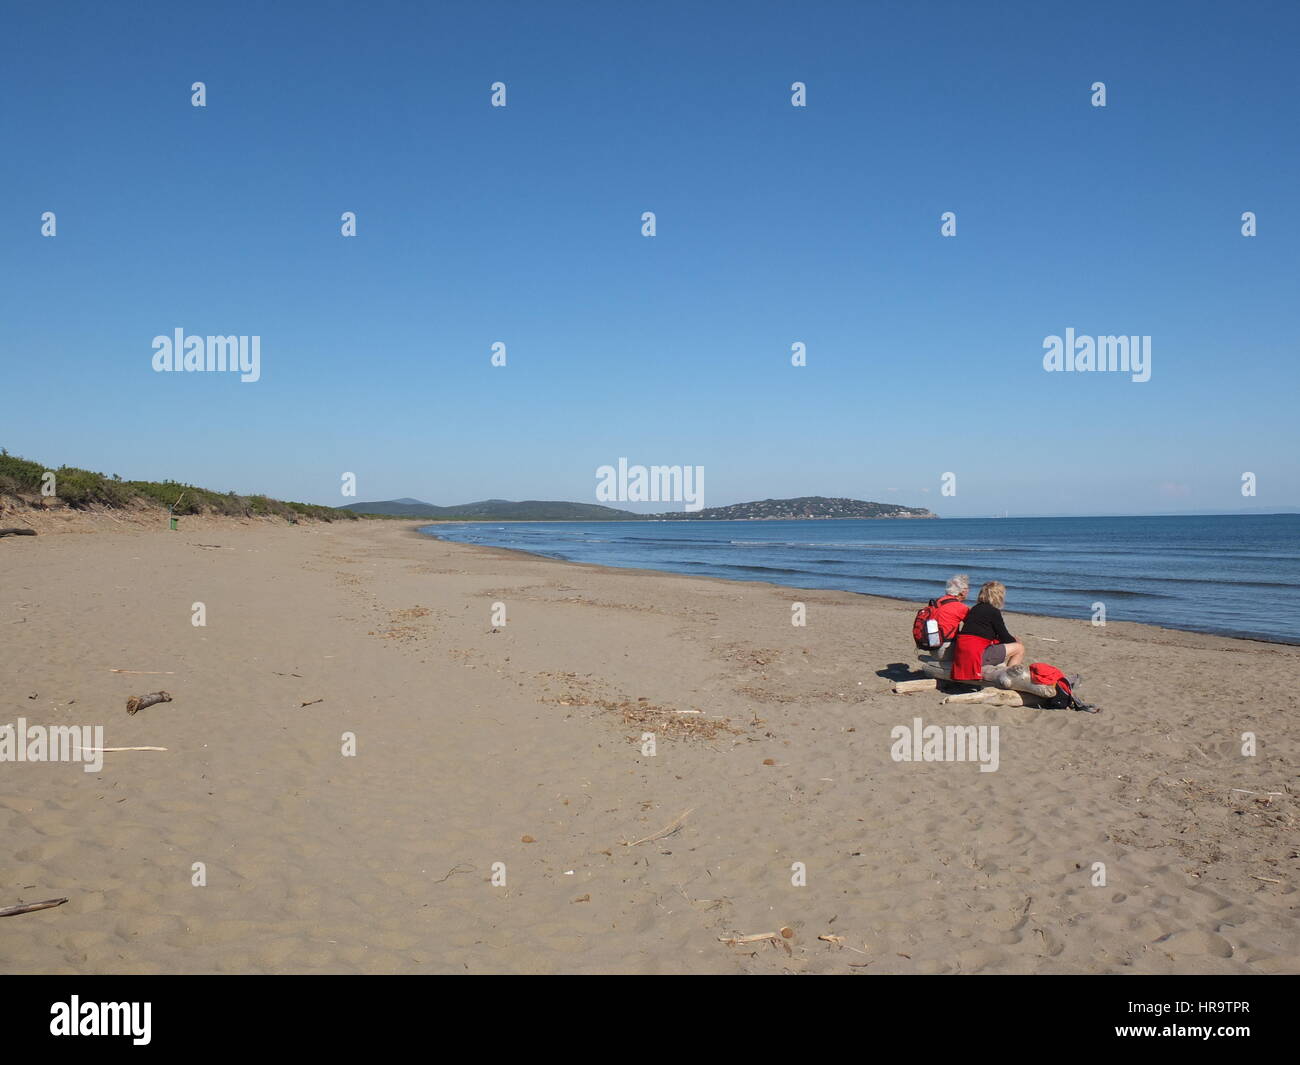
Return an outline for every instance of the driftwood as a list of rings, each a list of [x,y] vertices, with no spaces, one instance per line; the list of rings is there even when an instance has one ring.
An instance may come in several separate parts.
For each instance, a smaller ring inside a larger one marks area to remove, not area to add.
[[[1001,680],[1005,680],[1009,689],[1043,697],[1049,697],[1055,694],[1055,687],[1031,683],[1027,667],[1019,666],[1009,668],[1000,664],[982,666],[982,682],[991,685],[1000,684]],[[936,680],[951,680],[951,659],[941,660],[923,653],[918,656],[921,670]]]
[[[38,535],[36,530],[13,527],[0,529],[0,537],[15,535],[32,536]]]
[[[671,835],[680,829],[693,808],[685,811],[668,826],[644,838],[631,842],[623,842],[625,846],[632,847],[644,843],[656,841]]]
[[[164,690],[140,696],[132,696],[127,701],[127,713],[133,715],[141,709],[160,703],[172,701],[172,696]]]
[[[110,668],[109,671],[122,674],[145,675],[174,675],[174,671],[140,671]]]
[[[984,688],[977,691],[949,695],[940,702],[944,704],[954,703],[961,704],[984,704],[998,706],[1019,706],[1032,705],[1025,702],[1025,695],[1018,691],[1006,690],[995,688]],[[1030,694],[1029,699],[1035,698]]]
[[[776,932],[764,933],[729,937],[725,936],[718,937],[719,941],[732,946],[768,941],[777,941],[782,937]]]
[[[0,909],[0,917],[10,916],[57,907],[69,901],[67,898],[58,898],[35,903],[13,906]]]
[[[898,681],[892,689],[894,694],[903,694],[921,691],[934,691],[937,687],[937,681],[933,678]]]
[[[82,747],[81,751],[98,752],[116,752],[139,751],[167,751],[169,748],[153,746],[136,746],[134,747]]]
[[[731,936],[719,936],[718,941],[730,946],[736,946],[749,945],[764,942],[770,942],[783,948],[789,954],[793,954],[788,941],[794,936],[794,929],[784,925],[778,932]]]

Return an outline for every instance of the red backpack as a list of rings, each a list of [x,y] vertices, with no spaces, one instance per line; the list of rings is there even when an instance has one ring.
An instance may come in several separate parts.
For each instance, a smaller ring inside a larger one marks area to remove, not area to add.
[[[955,633],[945,633],[941,631],[937,615],[937,608],[947,602],[961,602],[957,597],[946,595],[937,599],[931,599],[927,605],[916,613],[913,628],[913,636],[916,647],[921,650],[937,650],[945,640],[951,639]]]
[[[1056,667],[1046,663],[1037,662],[1029,664],[1030,678],[1033,683],[1055,688],[1055,695],[1043,698],[1041,704],[1046,709],[1073,709],[1096,713],[1098,709],[1078,701],[1065,674]]]

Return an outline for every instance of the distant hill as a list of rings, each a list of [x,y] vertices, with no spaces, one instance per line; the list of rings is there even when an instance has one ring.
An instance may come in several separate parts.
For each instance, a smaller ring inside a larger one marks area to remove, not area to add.
[[[772,499],[704,509],[693,513],[675,512],[653,515],[655,519],[674,520],[781,520],[804,519],[871,519],[896,518],[937,519],[937,515],[927,509],[849,499],[814,496],[776,500]]]
[[[938,518],[932,511],[920,508],[848,499],[815,496],[744,503],[687,513],[679,511],[655,514],[640,514],[601,505],[556,501],[512,501],[495,499],[444,507],[409,498],[388,501],[355,503],[342,508],[360,514],[451,520],[584,521],[668,520],[767,520],[861,518]]]
[[[601,505],[556,501],[514,501],[494,499],[452,506],[440,506],[407,498],[393,501],[355,503],[343,508],[360,514],[464,520],[514,520],[527,521],[555,520],[566,521],[630,520],[643,516]]]

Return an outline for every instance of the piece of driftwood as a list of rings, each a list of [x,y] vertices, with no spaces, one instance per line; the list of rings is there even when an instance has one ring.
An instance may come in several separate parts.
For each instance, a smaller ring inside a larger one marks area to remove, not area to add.
[[[172,696],[164,690],[140,696],[132,696],[127,701],[127,713],[133,715],[141,709],[160,703],[172,701]]]
[[[664,838],[678,831],[693,808],[685,811],[668,826],[651,835],[633,842],[625,842],[624,845],[630,847]]]
[[[982,679],[985,684],[998,685],[1000,676],[1008,681],[1010,689],[1044,697],[1049,697],[1055,694],[1055,687],[1031,683],[1028,669],[1023,666],[1008,668],[1000,665],[985,665],[982,670]],[[922,671],[930,677],[940,680],[951,680],[951,660],[941,660],[922,652],[918,657]]]
[[[937,681],[932,678],[898,681],[894,686],[892,690],[894,694],[903,694],[921,691],[934,691],[937,687]]]
[[[0,917],[17,915],[57,907],[69,901],[66,897],[33,903],[8,907],[0,909]]]
[[[990,688],[985,688],[974,692],[967,692],[950,695],[941,700],[941,704],[977,704],[999,706],[1023,706],[1028,705],[1025,701],[1025,697],[1021,692]]]
[[[719,941],[731,946],[747,944],[766,941],[776,941],[781,938],[778,932],[772,932],[768,933],[764,933],[730,937],[723,936],[718,937]]]
[[[37,535],[36,530],[13,527],[0,529],[0,537],[15,535],[20,536],[33,536]]]
[[[139,671],[110,668],[109,671],[122,674],[143,675],[174,675],[174,671]]]
[[[139,751],[167,751],[169,748],[153,746],[136,746],[132,747],[85,747],[81,748],[82,751],[97,752],[116,752]]]

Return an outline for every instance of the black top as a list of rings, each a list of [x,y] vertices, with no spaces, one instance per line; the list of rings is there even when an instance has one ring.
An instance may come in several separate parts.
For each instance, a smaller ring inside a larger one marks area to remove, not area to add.
[[[1001,611],[990,604],[978,601],[970,610],[962,626],[961,633],[975,636],[1005,644],[1017,642],[1006,627]]]

